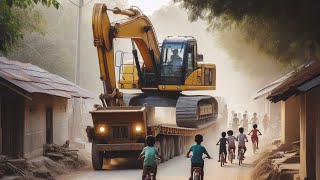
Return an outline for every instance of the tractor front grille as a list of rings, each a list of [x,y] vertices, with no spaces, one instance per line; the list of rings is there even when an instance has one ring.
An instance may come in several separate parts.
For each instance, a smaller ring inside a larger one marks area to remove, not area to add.
[[[112,130],[113,138],[116,139],[124,139],[128,138],[128,133],[129,129],[128,126],[112,126]]]

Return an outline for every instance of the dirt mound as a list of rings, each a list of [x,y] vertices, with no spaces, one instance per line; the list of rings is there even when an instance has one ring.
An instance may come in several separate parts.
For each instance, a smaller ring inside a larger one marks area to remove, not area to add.
[[[55,177],[69,173],[71,171],[82,168],[86,167],[89,163],[90,161],[87,156],[88,156],[86,152],[79,151],[78,156],[66,156],[62,158],[58,159],[55,158],[51,159],[47,157],[42,156],[28,161],[23,161],[23,165],[21,162],[20,164],[16,163],[15,164],[17,168],[18,168],[25,173],[21,174],[18,174],[7,169],[8,173],[4,174],[9,175],[16,174],[21,176],[16,179],[31,180],[55,179]]]
[[[270,150],[264,152],[254,163],[256,164],[251,174],[251,180],[269,180],[288,179],[292,179],[293,177],[297,172],[296,170],[294,171],[287,170],[282,172],[283,171],[279,171],[274,167],[273,162],[280,159],[280,160],[284,158],[285,157],[285,152],[291,152],[287,150],[291,150],[291,146],[287,144],[282,144],[277,147],[277,148]],[[291,159],[289,159],[286,161],[293,163],[297,160],[297,156],[296,156]],[[291,154],[297,155],[300,153],[298,152],[294,152]],[[287,154],[286,154],[287,157],[289,155]],[[281,162],[284,163],[285,161]]]
[[[266,151],[268,152],[265,152],[254,162],[256,165],[251,174],[251,180],[272,180],[273,178],[277,173],[277,172],[273,170],[273,165],[272,167],[270,156],[270,152]]]
[[[66,166],[65,166],[59,162],[56,162],[46,157],[39,157],[28,162],[31,164],[33,171],[32,169],[32,174],[36,177],[38,177],[43,178],[40,176],[44,176],[44,174],[47,174],[47,177],[51,177],[50,176],[54,177],[60,175],[65,174],[68,172]],[[49,173],[46,173],[47,172]]]

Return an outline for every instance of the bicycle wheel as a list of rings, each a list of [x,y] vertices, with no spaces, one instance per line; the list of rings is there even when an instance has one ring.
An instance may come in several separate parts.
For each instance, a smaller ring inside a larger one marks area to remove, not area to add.
[[[200,180],[200,176],[196,176],[195,175],[194,180]]]
[[[225,158],[223,158],[222,165],[223,167],[225,163]]]
[[[149,174],[147,174],[144,179],[145,180],[151,180],[151,178]]]
[[[229,160],[232,165],[233,159],[233,152],[231,152],[233,151],[229,152]]]
[[[221,168],[223,165],[224,159],[223,154],[222,152],[220,155],[220,162]]]
[[[255,155],[256,149],[256,142],[254,141],[252,145],[253,147],[253,152]]]

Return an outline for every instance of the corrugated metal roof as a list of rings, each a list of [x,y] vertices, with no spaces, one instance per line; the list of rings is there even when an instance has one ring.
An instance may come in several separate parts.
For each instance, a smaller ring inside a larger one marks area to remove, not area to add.
[[[68,98],[75,97],[89,98],[93,98],[94,94],[61,77],[50,73],[34,65],[27,63],[23,63],[16,61],[9,60],[3,57],[0,57],[0,77],[7,81],[24,90],[30,93],[37,93],[46,94]]]
[[[271,91],[278,87],[279,86],[286,80],[293,75],[294,71],[291,72],[282,77],[271,83],[267,86],[259,90],[253,97],[254,99],[258,99],[266,95],[270,95]]]
[[[273,102],[277,102],[283,100],[285,100],[294,95],[296,95],[302,92],[304,92],[320,84],[318,77],[320,76],[320,63],[316,62],[312,62],[306,66],[301,67],[300,69],[295,72],[280,85],[273,89],[270,94],[267,98],[268,99]]]
[[[308,91],[309,90],[313,88],[314,87],[315,87],[320,84],[320,76],[317,77],[306,83],[301,85],[302,86],[297,87],[298,90],[302,92]]]

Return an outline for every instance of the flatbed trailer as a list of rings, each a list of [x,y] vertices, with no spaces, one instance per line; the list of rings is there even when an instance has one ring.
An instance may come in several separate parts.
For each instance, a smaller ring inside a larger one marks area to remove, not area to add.
[[[138,157],[139,154],[145,146],[145,137],[148,135],[153,135],[156,139],[156,145],[165,162],[166,161],[182,154],[185,148],[191,141],[196,134],[204,134],[214,128],[216,123],[215,121],[211,121],[197,128],[191,128],[179,127],[173,124],[157,124],[157,120],[152,119],[148,113],[150,113],[151,109],[144,106],[128,106],[126,107],[102,107],[90,112],[92,115],[94,127],[87,127],[87,134],[89,139],[92,143],[92,163],[95,170],[99,170],[102,169],[103,163],[110,163],[112,158],[123,157]],[[132,117],[129,120],[128,117]]]

